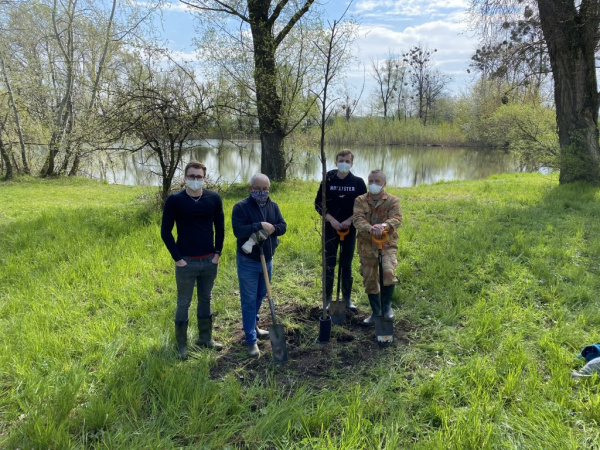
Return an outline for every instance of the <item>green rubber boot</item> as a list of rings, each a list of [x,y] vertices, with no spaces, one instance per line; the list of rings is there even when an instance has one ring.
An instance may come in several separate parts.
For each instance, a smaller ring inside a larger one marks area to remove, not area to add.
[[[175,332],[177,345],[177,349],[179,354],[179,358],[185,361],[188,357],[187,341],[187,337],[188,321],[184,322],[175,322]]]
[[[222,351],[222,345],[215,342],[212,338],[212,314],[208,317],[198,317],[198,328],[199,334],[197,342],[196,340],[196,345],[202,347],[214,349],[218,351]]]
[[[382,292],[382,303],[383,315],[384,319],[388,320],[392,320],[394,317],[394,313],[391,304],[395,285],[388,286],[384,286]]]
[[[353,277],[345,278],[341,279],[341,284],[342,296],[345,302],[347,308],[355,312],[357,309],[356,305],[352,302],[351,298],[351,294],[353,282]]]
[[[363,321],[363,323],[367,325],[371,325],[375,323],[373,317],[381,314],[379,304],[379,294],[367,294],[369,299],[369,301],[372,311],[372,315]]]

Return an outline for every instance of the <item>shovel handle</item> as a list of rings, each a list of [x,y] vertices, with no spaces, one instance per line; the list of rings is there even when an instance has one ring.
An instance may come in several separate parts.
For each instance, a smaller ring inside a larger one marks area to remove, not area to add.
[[[387,232],[388,231],[384,230],[381,238],[377,238],[376,236],[372,235],[372,242],[376,243],[379,250],[382,250],[383,243],[385,243],[388,239]]]
[[[349,234],[350,230],[349,227],[348,229],[342,230],[337,230],[337,234],[339,235],[340,239],[340,241],[344,241],[345,236]]]
[[[267,295],[269,299],[272,299],[270,282],[267,269],[265,257],[261,246],[260,253],[261,263],[263,271],[263,274],[267,291]]]

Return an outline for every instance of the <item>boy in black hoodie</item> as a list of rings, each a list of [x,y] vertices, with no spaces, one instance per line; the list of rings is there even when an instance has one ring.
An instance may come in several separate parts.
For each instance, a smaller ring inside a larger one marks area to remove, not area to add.
[[[356,236],[356,230],[352,224],[354,200],[359,196],[367,192],[366,186],[363,179],[355,176],[350,172],[354,156],[351,150],[343,149],[336,156],[336,164],[337,168],[328,172],[325,180],[326,196],[326,213],[325,218],[326,222],[325,237],[326,268],[326,299],[328,308],[332,298],[334,277],[338,247],[340,240],[339,231],[349,230],[349,234],[344,237],[341,250],[342,254],[339,263],[341,267],[341,287],[342,295],[347,307],[352,310],[356,310],[356,306],[351,302],[351,293],[353,281],[352,274],[352,261],[355,252]],[[315,199],[315,210],[322,215],[322,181]]]

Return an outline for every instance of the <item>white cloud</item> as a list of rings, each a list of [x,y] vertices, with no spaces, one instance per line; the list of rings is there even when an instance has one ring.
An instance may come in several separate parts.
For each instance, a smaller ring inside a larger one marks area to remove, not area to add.
[[[428,17],[457,9],[464,10],[469,6],[468,0],[363,0],[359,0],[354,4],[353,12],[369,19],[388,20],[392,17]]]

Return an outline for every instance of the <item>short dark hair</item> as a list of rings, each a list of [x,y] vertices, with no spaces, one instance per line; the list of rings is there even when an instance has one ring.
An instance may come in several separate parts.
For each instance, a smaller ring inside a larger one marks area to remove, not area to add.
[[[195,160],[191,160],[185,167],[184,172],[184,176],[187,176],[187,172],[189,168],[201,169],[204,173],[204,177],[206,177],[206,174],[207,170],[206,166],[199,162]]]
[[[386,177],[387,179],[385,172],[381,171],[383,170],[375,169],[370,172],[370,175],[381,175],[383,179],[384,182],[386,182]]]
[[[349,149],[342,149],[344,150],[340,150],[336,155],[335,161],[337,162],[338,157],[342,156],[343,157],[350,155],[351,159],[351,162],[353,162],[353,158],[354,158],[353,152]]]

